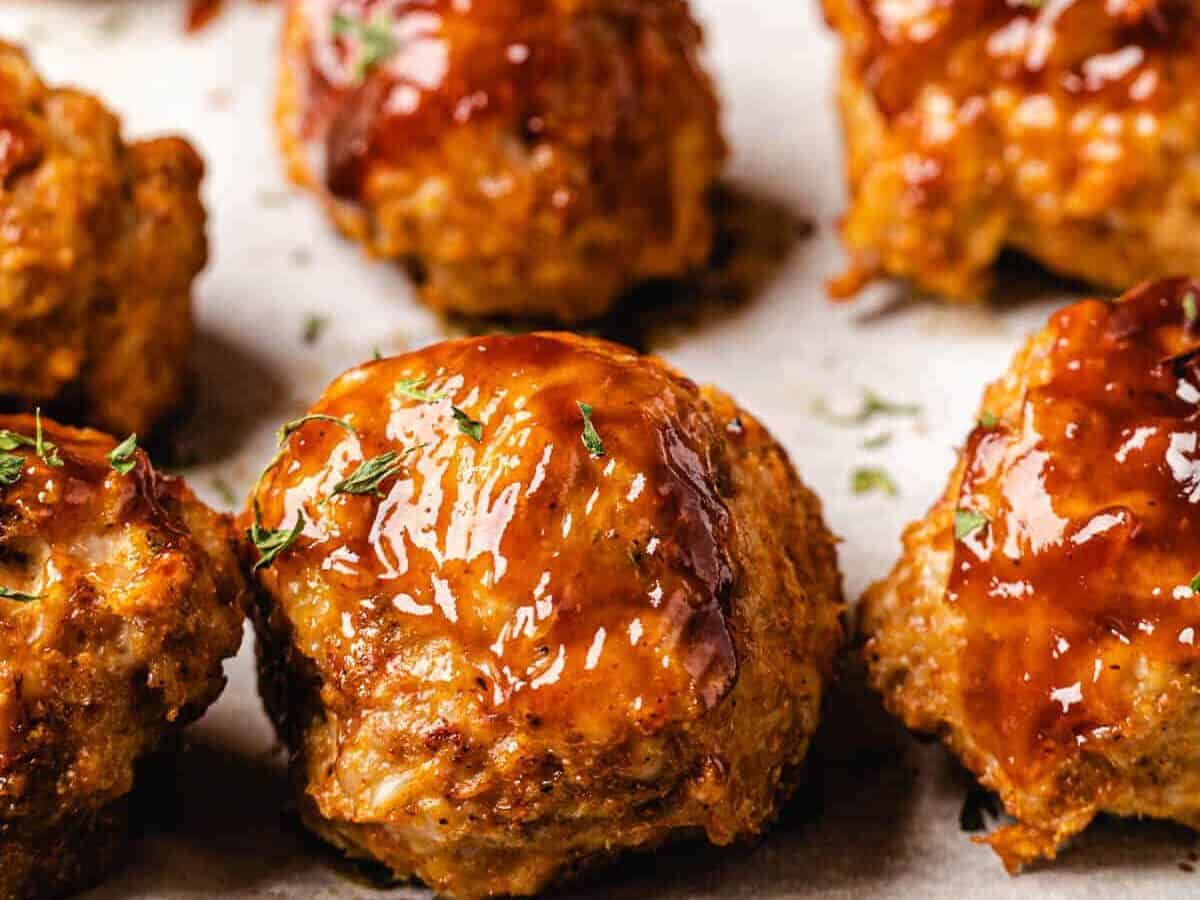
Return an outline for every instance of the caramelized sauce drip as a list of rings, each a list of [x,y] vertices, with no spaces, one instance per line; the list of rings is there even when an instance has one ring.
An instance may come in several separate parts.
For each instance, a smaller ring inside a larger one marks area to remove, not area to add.
[[[617,136],[628,128],[617,124],[638,114],[638,85],[655,77],[664,55],[663,39],[683,58],[692,58],[698,32],[682,4],[668,2],[605,3],[604,15],[566,9],[576,5],[544,0],[293,0],[307,36],[307,90],[304,102],[304,133],[320,149],[327,185],[334,194],[355,198],[368,170],[379,161],[393,162],[436,143],[448,128],[489,116],[510,119],[515,136],[531,144],[547,138],[577,144],[582,136],[595,156],[604,156],[604,135]],[[587,81],[593,88],[588,108],[568,108],[564,81]],[[371,49],[363,39],[364,28],[391,43]],[[613,44],[609,53],[599,53],[593,45],[604,39]],[[335,18],[358,23],[352,28],[337,28]]]
[[[662,721],[695,715],[717,702],[733,683],[737,664],[725,619],[734,573],[726,548],[733,538],[725,501],[724,441],[694,385],[611,344],[566,336],[530,335],[454,341],[352,370],[332,385],[313,412],[348,419],[358,436],[330,422],[311,421],[295,433],[258,493],[266,526],[289,528],[301,512],[307,521],[301,539],[258,576],[289,618],[298,647],[345,693],[365,697],[386,682],[396,691],[422,691],[432,657],[440,660],[436,677],[477,695],[486,709],[522,716],[542,727],[592,734],[630,720],[649,730]],[[379,496],[334,494],[334,487],[367,460],[389,451],[407,453],[401,470],[381,483]],[[593,458],[581,439],[584,423],[578,402],[588,403],[606,455]],[[417,378],[437,400],[424,401],[397,391],[397,382]],[[479,443],[459,428],[455,408],[484,424]]]
[[[967,616],[967,646],[963,657],[965,700],[974,735],[1019,784],[1035,781],[1043,770],[1087,745],[1121,739],[1146,661],[1180,665],[1200,661],[1200,599],[1188,586],[1200,567],[1200,381],[1195,354],[1200,341],[1184,327],[1186,294],[1200,304],[1200,283],[1179,279],[1137,289],[1113,306],[1092,300],[1067,308],[1051,318],[1052,346],[1033,362],[1050,374],[1045,382],[1029,388],[1018,412],[994,428],[978,427],[970,437],[958,508],[985,514],[987,523],[957,542],[947,597]]]
[[[962,100],[972,95],[985,96],[1003,82],[1019,83],[1024,90],[1103,99],[1109,107],[1137,104],[1159,109],[1190,82],[1180,77],[1179,67],[1194,68],[1194,53],[1200,52],[1200,15],[1191,0],[1045,0],[1038,4],[1004,0],[963,0],[934,4],[913,0],[870,0],[864,5],[870,50],[863,55],[868,81],[886,115],[896,116],[913,105],[926,85],[937,81]]]

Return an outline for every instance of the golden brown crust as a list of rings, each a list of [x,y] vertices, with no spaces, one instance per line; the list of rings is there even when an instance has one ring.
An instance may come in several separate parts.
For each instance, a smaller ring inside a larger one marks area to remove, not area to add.
[[[1191,0],[1066,0],[1032,5],[1001,0],[957,0],[941,4],[871,0],[825,0],[826,15],[844,41],[838,93],[846,141],[846,176],[852,198],[841,228],[854,270],[840,286],[851,293],[874,275],[895,275],[953,299],[980,298],[990,286],[990,267],[1005,247],[1019,249],[1059,273],[1122,290],[1144,280],[1200,269],[1200,241],[1195,212],[1200,204],[1200,105],[1193,89],[1200,75],[1200,12]]]
[[[277,113],[278,130],[293,179],[320,192],[338,227],[377,255],[415,259],[425,275],[421,297],[434,308],[462,313],[543,316],[571,322],[597,316],[638,280],[681,275],[706,260],[712,238],[706,196],[725,156],[713,91],[697,57],[702,35],[682,0],[538,0],[533,4],[511,0],[462,7],[449,1],[399,4],[393,31],[404,36],[400,49],[359,77],[351,28],[333,34],[334,12],[367,21],[380,14],[376,3],[291,0],[285,32]]]
[[[842,637],[840,575],[818,501],[800,482],[782,450],[759,425],[716,389],[699,389],[663,364],[601,341],[556,333],[450,342],[350,371],[332,385],[313,411],[346,419],[356,434],[331,421],[312,421],[295,432],[256,494],[266,528],[290,527],[301,510],[307,523],[299,540],[259,575],[258,633],[266,704],[294,755],[293,775],[307,824],[337,846],[462,898],[533,892],[576,868],[624,849],[652,847],[673,836],[702,832],[721,845],[760,832],[773,817],[807,748]],[[415,447],[375,496],[330,494],[365,458]],[[593,457],[583,443],[581,402],[590,404],[605,456]],[[451,403],[483,424],[480,442],[459,430]],[[421,377],[425,400],[395,386]]]
[[[234,654],[240,642],[244,591],[229,523],[199,503],[181,481],[156,474],[140,450],[129,474],[116,473],[106,457],[114,440],[97,432],[68,429],[46,421],[43,435],[56,449],[41,456],[28,445],[13,451],[26,460],[16,483],[0,489],[0,587],[28,597],[0,598],[0,899],[48,898],[94,881],[116,860],[123,839],[124,799],[132,786],[135,763],[157,746],[162,736],[196,718],[223,688],[222,660]],[[33,438],[36,424],[28,416],[2,416],[0,428]],[[63,465],[49,464],[55,453]]]
[[[205,214],[198,193],[204,165],[187,142],[172,138],[129,144],[122,142],[118,120],[94,97],[72,90],[44,86],[21,51],[0,40],[0,296],[0,395],[23,406],[50,405],[117,433],[146,432],[180,399],[192,328],[189,286],[206,261]]]
[[[1050,858],[1099,813],[1161,817],[1200,827],[1200,597],[1190,588],[1200,543],[1187,445],[1196,435],[1195,334],[1183,326],[1200,293],[1200,283],[1179,279],[1137,289],[1114,306],[1091,300],[1060,311],[1022,350],[1006,375],[985,392],[981,417],[940,501],[904,534],[904,553],[891,574],[866,592],[859,610],[870,677],[889,709],[914,730],[940,735],[1018,821],[988,839],[1012,872],[1037,858]],[[962,520],[960,511],[983,516]]]

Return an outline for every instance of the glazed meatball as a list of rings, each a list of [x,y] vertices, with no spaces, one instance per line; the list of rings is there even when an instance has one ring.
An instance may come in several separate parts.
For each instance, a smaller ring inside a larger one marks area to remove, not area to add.
[[[156,473],[142,451],[94,431],[76,430],[24,416],[0,416],[0,597],[0,899],[52,898],[95,881],[116,860],[124,837],[125,806],[137,762],[214,701],[223,688],[222,664],[240,645],[245,590],[231,524],[198,502],[182,481]]]
[[[876,275],[898,276],[953,299],[976,299],[988,291],[990,267],[1005,247],[1022,251],[1057,273],[1124,291],[1143,280],[1200,270],[1200,110],[1193,97],[1200,78],[1200,7],[1192,0],[1064,0],[1044,3],[1001,0],[825,0],[827,16],[845,41],[838,94],[844,124],[850,204],[842,229],[853,270],[834,289],[848,293]]]
[[[313,830],[351,855],[376,860],[400,877],[418,877],[441,893],[461,898],[530,893],[584,865],[626,848],[651,848],[674,836],[704,835],[719,845],[760,833],[778,812],[806,752],[842,633],[839,571],[818,500],[798,479],[784,452],[757,422],[716,389],[698,388],[662,363],[606,342],[556,333],[450,342],[352,370],[333,383],[307,419],[289,425],[280,455],[265,473],[247,518],[258,564],[260,661],[266,704],[293,756],[292,773],[303,816]]]
[[[0,401],[24,407],[52,405],[63,414],[118,433],[147,432],[180,398],[191,335],[190,284],[206,261],[205,214],[197,193],[204,166],[187,142],[173,138],[126,144],[121,137],[118,120],[95,98],[74,90],[47,88],[18,49],[0,41]]]
[[[716,98],[697,57],[702,37],[683,0],[501,0],[472,4],[443,0],[291,0],[287,18],[277,122],[292,176],[320,193],[338,226],[375,254],[415,262],[426,303],[439,310],[479,315],[507,314],[575,321],[603,314],[623,291],[642,279],[679,276],[707,259],[712,231],[706,196],[724,158]]]
[[[1100,813],[1170,818],[1200,828],[1200,474],[1200,320],[1200,281],[1176,280],[1141,287],[1114,304],[1091,300],[1066,308],[1029,342],[1006,375],[986,390],[980,416],[940,502],[905,534],[903,556],[889,577],[869,589],[862,604],[862,623],[871,678],[890,709],[914,729],[941,735],[985,786],[997,792],[1017,822],[989,838],[1010,871],[1056,850]]]

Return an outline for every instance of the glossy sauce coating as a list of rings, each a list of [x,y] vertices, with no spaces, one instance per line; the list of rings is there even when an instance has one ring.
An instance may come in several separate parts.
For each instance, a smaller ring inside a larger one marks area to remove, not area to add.
[[[458,340],[352,370],[333,384],[312,412],[346,419],[357,434],[323,420],[296,429],[257,494],[267,527],[290,527],[301,512],[307,521],[301,539],[258,576],[296,627],[295,642],[344,693],[366,700],[385,672],[391,689],[419,691],[431,679],[477,694],[489,710],[595,739],[628,721],[645,730],[702,713],[730,689],[738,668],[725,618],[735,574],[728,552],[731,524],[723,496],[728,478],[720,437],[693,383],[613,345],[559,334]],[[335,486],[368,459],[389,451],[405,454],[402,469],[379,485],[381,496],[333,494]],[[578,403],[589,404],[605,455],[593,456],[583,442],[584,418]],[[450,650],[443,670],[432,674],[421,660],[440,644]],[[437,400],[422,400],[397,389],[397,383],[414,379]],[[482,424],[481,441],[465,434],[452,409]]]
[[[47,589],[73,590],[81,578],[120,583],[125,559],[97,555],[80,536],[116,522],[154,529],[160,552],[169,548],[175,539],[188,540],[182,525],[162,507],[167,496],[174,493],[175,480],[158,475],[141,449],[136,450],[134,469],[126,476],[115,471],[106,456],[116,442],[99,432],[71,429],[43,419],[43,437],[49,450],[41,457],[29,445],[5,452],[20,456],[25,461],[16,484],[3,486],[0,542],[6,552],[0,554],[0,586],[28,595]],[[0,430],[35,439],[37,421],[30,415],[0,416]],[[46,558],[25,558],[25,542],[45,548]],[[50,465],[49,459],[60,460],[62,465]]]
[[[217,698],[225,683],[221,662],[235,653],[241,641],[245,594],[229,522],[198,502],[180,479],[155,474],[142,450],[132,451],[129,472],[116,471],[109,458],[117,442],[102,433],[42,422],[42,447],[37,446],[38,422],[31,416],[0,416],[0,585],[0,794],[0,898],[59,897],[91,885],[117,861],[126,833],[126,803],[139,761],[158,746],[164,735],[193,721]]]
[[[991,93],[998,80],[1052,95],[1103,98],[1105,102],[1161,106],[1180,94],[1182,68],[1188,60],[1187,49],[1200,50],[1200,19],[1191,0],[1049,0],[1036,4],[995,0],[960,0],[947,4],[872,1],[863,5],[869,23],[870,67],[866,78],[886,114],[895,115],[910,107],[929,82],[949,83],[957,96]],[[968,39],[973,47],[962,55],[946,57],[946,49]]]
[[[1177,279],[1135,291],[1117,305],[1088,300],[1055,314],[1050,326],[1056,338],[1044,364],[1049,380],[1029,389],[1018,412],[995,427],[978,426],[970,438],[958,509],[982,513],[987,521],[958,540],[947,595],[967,616],[967,646],[963,656],[966,709],[973,735],[1018,784],[1031,784],[1049,767],[1081,748],[1119,740],[1143,658],[1180,664],[1200,661],[1200,599],[1189,586],[1200,565],[1200,374],[1195,359],[1200,340],[1184,323],[1200,301],[1200,283]]]
[[[536,0],[294,0],[305,19],[308,36],[304,132],[324,149],[326,184],[334,195],[356,197],[367,171],[377,163],[401,161],[414,150],[433,146],[447,129],[486,117],[513,119],[512,126],[529,144],[547,139],[576,145],[583,138],[596,166],[621,164],[621,147],[609,140],[629,129],[618,124],[637,116],[639,87],[681,56],[697,67],[697,81],[703,79],[691,48],[700,39],[683,3],[602,3],[606,19],[588,20],[589,3]],[[566,109],[550,100],[560,88],[555,80],[586,78],[605,89],[587,109]],[[633,68],[616,52],[607,60],[593,54],[588,30],[601,34],[610,27],[612,38],[640,48]]]

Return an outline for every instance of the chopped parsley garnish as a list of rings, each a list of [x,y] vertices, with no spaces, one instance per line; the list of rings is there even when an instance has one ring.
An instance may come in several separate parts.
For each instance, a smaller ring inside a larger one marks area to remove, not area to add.
[[[357,430],[345,419],[323,414],[309,414],[281,426],[277,433],[277,442],[281,447],[291,435],[308,423],[317,421],[335,424],[347,431],[352,436],[357,437]]]
[[[268,529],[262,526],[259,504],[255,498],[254,505],[254,521],[247,533],[250,539],[261,555],[252,570],[256,572],[260,569],[270,566],[279,555],[291,547],[302,533],[305,523],[303,513],[298,510],[296,522],[291,529]]]
[[[885,432],[863,440],[860,445],[862,449],[872,450],[881,449],[890,445],[893,439],[893,435],[889,432]]]
[[[1198,304],[1197,293],[1193,290],[1189,290],[1184,295],[1182,299],[1182,304],[1185,320],[1185,326],[1190,327],[1194,327],[1200,317],[1200,304]]]
[[[357,58],[353,71],[354,82],[361,83],[372,69],[392,56],[400,46],[395,31],[395,22],[384,10],[368,19],[339,10],[335,12],[332,21],[332,34],[337,37],[355,36],[358,44]]]
[[[323,414],[310,414],[284,424],[277,432],[277,438],[278,450],[274,457],[270,460],[257,479],[253,493],[256,496],[268,472],[282,459],[285,452],[285,445],[289,437],[306,424],[317,421],[335,424],[347,431],[350,435],[357,438],[357,432],[353,425],[343,419]]]
[[[984,410],[980,415],[978,419],[978,425],[985,429],[991,429],[996,427],[998,420],[996,416],[992,413],[990,411]]]
[[[306,317],[301,337],[304,344],[309,345],[313,345],[318,341],[328,325],[329,321],[327,317],[315,314],[311,314]]]
[[[403,396],[425,403],[433,403],[447,399],[448,395],[443,393],[423,390],[421,386],[426,380],[424,376],[419,376],[415,378],[398,380],[395,385],[395,390]],[[470,417],[467,413],[457,406],[451,406],[451,412],[460,432],[470,437],[477,442],[482,441],[483,431],[483,423]]]
[[[42,595],[39,594],[35,595],[14,591],[6,587],[0,587],[0,599],[6,599],[21,602],[31,602],[41,599]]]
[[[10,451],[25,447],[33,448],[36,445],[34,439],[6,429],[0,429],[0,450],[6,451]]]
[[[41,414],[41,410],[37,407],[35,414],[36,432],[34,442],[34,452],[47,465],[53,467],[62,467],[63,463],[59,455],[56,445],[50,441],[44,440]]]
[[[965,509],[957,509],[954,515],[954,530],[956,540],[962,540],[976,532],[989,522],[987,517],[977,511]]]
[[[1189,587],[1193,593],[1200,595],[1200,572],[1198,572],[1191,580]]]
[[[458,426],[460,432],[469,436],[478,443],[482,440],[483,428],[483,423],[479,421],[471,419],[464,411],[457,407],[452,407],[452,414]]]
[[[112,468],[122,475],[127,475],[135,468],[137,460],[136,454],[137,448],[137,434],[132,434],[106,455]]]
[[[379,361],[383,359],[383,354],[380,348],[376,346],[372,348],[372,356],[374,361]]]
[[[388,451],[362,463],[355,472],[335,485],[332,491],[333,495],[346,494],[384,496],[379,486],[385,480],[398,472],[403,467],[403,456],[395,451]]]
[[[886,470],[879,467],[862,467],[853,471],[851,479],[851,490],[856,495],[879,491],[889,496],[897,496],[899,491],[894,481]]]
[[[423,375],[412,379],[403,379],[395,383],[395,390],[402,395],[421,402],[430,403],[436,402],[446,398],[445,394],[423,390],[421,386],[426,380]]]
[[[352,437],[357,437],[357,430],[347,420],[323,414],[309,414],[285,424],[277,431],[278,451],[259,475],[253,491],[253,500],[254,521],[246,533],[260,553],[260,557],[253,567],[253,571],[269,566],[278,555],[290,547],[302,532],[304,525],[303,512],[297,511],[297,521],[292,529],[268,529],[263,526],[257,495],[268,473],[280,462],[286,451],[285,444],[290,436],[309,422],[320,421],[335,424],[347,431]]]
[[[35,411],[36,432],[33,438],[5,429],[0,429],[0,451],[11,451],[23,448],[31,448],[38,457],[46,464],[53,467],[61,467],[63,463],[58,453],[56,445],[44,438],[42,424],[40,408]]]
[[[10,453],[2,453],[0,457],[0,485],[10,486],[16,483],[22,475],[25,463],[24,457]]]
[[[584,424],[581,436],[582,442],[592,457],[599,458],[605,456],[605,448],[592,420],[593,409],[591,405],[577,400],[578,407],[582,415]]]
[[[822,397],[813,402],[813,412],[824,419],[838,425],[857,425],[866,423],[878,415],[897,416],[917,416],[921,411],[921,405],[890,402],[870,389],[863,389],[861,404],[857,412],[846,415],[834,413]]]

